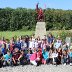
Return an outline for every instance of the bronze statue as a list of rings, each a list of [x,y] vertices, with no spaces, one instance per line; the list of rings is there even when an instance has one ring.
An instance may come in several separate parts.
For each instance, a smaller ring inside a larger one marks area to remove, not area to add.
[[[38,7],[39,3],[37,3],[36,7],[37,17],[38,22],[39,21],[43,21],[44,20],[44,16],[42,8],[40,8]]]

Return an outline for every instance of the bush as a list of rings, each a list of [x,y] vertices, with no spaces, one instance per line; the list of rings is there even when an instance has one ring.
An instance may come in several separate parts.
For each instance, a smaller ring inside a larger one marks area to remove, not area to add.
[[[21,30],[35,30],[35,28],[37,21],[37,14],[35,9],[31,9],[21,8],[14,9],[8,8],[3,8],[1,9],[0,7],[0,31],[7,31],[8,30],[12,31]],[[61,30],[64,29],[62,30],[68,29],[66,30],[72,29],[72,10],[65,10],[53,9],[47,8],[49,9],[45,9],[44,12],[44,18],[45,16],[44,20],[46,23],[46,30]]]
[[[62,31],[61,30],[57,31],[50,31],[56,39],[59,35],[64,43],[64,40],[65,42],[66,37],[72,37],[72,32],[71,31],[63,30]]]

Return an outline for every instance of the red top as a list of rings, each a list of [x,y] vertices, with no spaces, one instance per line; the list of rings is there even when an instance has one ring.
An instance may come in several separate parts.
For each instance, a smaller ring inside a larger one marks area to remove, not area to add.
[[[10,51],[12,52],[14,49],[14,44],[10,44]]]
[[[38,13],[38,15],[44,14],[43,13],[43,9],[42,11],[41,7]]]
[[[36,52],[32,54],[30,58],[31,61],[36,60],[37,56],[37,53]]]

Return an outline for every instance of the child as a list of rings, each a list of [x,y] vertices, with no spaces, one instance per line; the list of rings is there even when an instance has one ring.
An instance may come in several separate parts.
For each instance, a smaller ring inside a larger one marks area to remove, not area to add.
[[[19,62],[20,60],[20,64],[23,65],[27,64],[28,63],[27,60],[26,55],[22,49],[21,52],[21,53],[18,59]]]
[[[72,45],[70,48],[69,55],[70,65],[72,65]]]
[[[53,64],[53,55],[52,57],[53,52],[51,48],[49,51],[49,59],[47,61],[47,65],[48,63]]]
[[[28,63],[29,65],[30,63],[30,58],[32,54],[30,50],[28,50],[28,54],[26,55]]]
[[[58,55],[58,59],[57,63],[58,65],[61,64],[62,56],[62,48],[61,47],[57,49]]]
[[[10,40],[9,49],[11,52],[12,53],[14,49],[15,44],[14,44],[12,40]]]
[[[14,50],[12,60],[13,58],[13,64],[16,65],[20,64],[18,60],[18,58],[19,58],[21,53],[20,52],[18,48],[14,48],[16,49]]]
[[[0,69],[3,65],[3,55],[0,51]]]
[[[49,52],[45,49],[47,48],[44,48],[42,53],[43,57],[42,63],[45,64],[48,62],[49,56]]]
[[[52,54],[53,60],[53,64],[56,64],[57,66],[58,57],[58,53],[56,49],[55,49]]]
[[[4,56],[7,52],[6,45],[6,44],[1,44],[3,45],[1,51]]]
[[[8,53],[3,56],[4,57],[4,61],[3,65],[6,66],[10,65],[11,67],[12,63],[12,55],[10,51],[8,51],[6,52]]]
[[[42,62],[42,49],[40,48],[38,48],[37,53],[37,61],[36,59],[37,62],[38,67]]]
[[[29,47],[32,51],[34,44],[34,42],[32,40],[32,38],[30,38],[29,41]]]
[[[37,66],[37,62],[36,61],[37,57],[37,53],[35,48],[34,51],[32,55],[30,57],[30,63],[36,66]]]
[[[68,64],[68,57],[69,57],[67,52],[68,51],[64,50],[62,56],[62,62],[64,65]]]

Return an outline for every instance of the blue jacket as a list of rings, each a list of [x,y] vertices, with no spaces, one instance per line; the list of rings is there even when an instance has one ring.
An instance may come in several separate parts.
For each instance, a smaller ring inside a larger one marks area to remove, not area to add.
[[[69,57],[72,57],[72,52],[70,52],[69,55]]]
[[[48,51],[44,51],[43,49],[43,54],[42,52],[43,55],[43,57],[46,61],[49,57],[49,52]]]

